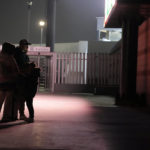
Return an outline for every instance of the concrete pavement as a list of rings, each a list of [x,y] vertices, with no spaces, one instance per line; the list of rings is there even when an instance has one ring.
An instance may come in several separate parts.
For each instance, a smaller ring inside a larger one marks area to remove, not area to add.
[[[35,113],[35,123],[27,124],[22,121],[18,121],[11,123],[0,123],[0,149],[9,150],[19,150],[30,149],[41,150],[49,149],[53,150],[57,149],[72,150],[150,150],[150,115],[130,109],[126,108],[118,107],[114,105],[114,99],[110,97],[81,94],[66,96],[56,95],[40,94],[35,97],[34,101]],[[26,112],[27,115],[27,109]]]

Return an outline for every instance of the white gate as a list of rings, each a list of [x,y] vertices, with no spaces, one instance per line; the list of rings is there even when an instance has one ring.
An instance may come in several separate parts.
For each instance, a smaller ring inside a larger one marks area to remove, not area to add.
[[[110,54],[90,53],[54,53],[54,57],[55,63],[53,64],[54,66],[54,82],[55,90],[53,91],[69,91],[78,92],[82,91],[87,90],[90,88],[92,88],[114,87],[114,86],[118,87],[120,82],[120,54],[114,54],[110,55]]]
[[[38,89],[39,92],[46,91],[54,92],[53,73],[54,72],[53,69],[53,53],[47,52],[43,52],[29,51],[28,54],[31,62],[33,61],[36,65],[37,66],[40,68],[40,76],[39,80]]]

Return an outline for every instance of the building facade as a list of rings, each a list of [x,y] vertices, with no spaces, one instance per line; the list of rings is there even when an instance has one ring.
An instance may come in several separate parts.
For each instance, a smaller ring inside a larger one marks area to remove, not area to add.
[[[107,0],[106,5],[107,3],[106,10],[105,27],[110,27],[115,28],[122,27],[123,35],[122,34],[121,53],[121,78],[119,98],[119,102],[124,101],[128,102],[127,101],[131,104],[149,104],[150,98],[149,100],[150,91],[148,83],[149,81],[148,69],[149,63],[148,59],[149,55],[148,53],[149,45],[148,47],[149,37],[149,28],[148,26],[150,14],[150,3],[145,0],[142,1],[140,0],[131,1],[127,0]],[[139,98],[137,97],[141,97],[141,99]]]

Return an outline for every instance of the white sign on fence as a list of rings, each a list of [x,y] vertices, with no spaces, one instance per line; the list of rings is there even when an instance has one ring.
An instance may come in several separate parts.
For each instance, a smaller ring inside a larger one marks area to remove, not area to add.
[[[28,51],[34,51],[38,52],[39,51],[46,52],[50,52],[50,47],[43,47],[41,46],[37,47],[33,46],[29,46]]]
[[[46,47],[38,46],[39,47],[35,46],[29,46],[28,51],[42,52],[50,52],[50,47]],[[2,49],[2,45],[0,45],[0,52]]]

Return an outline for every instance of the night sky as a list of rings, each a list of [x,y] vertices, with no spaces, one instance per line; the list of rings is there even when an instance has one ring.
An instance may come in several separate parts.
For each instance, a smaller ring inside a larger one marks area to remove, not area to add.
[[[57,0],[56,11],[57,9],[56,18],[56,42],[72,42],[80,40],[95,40],[96,38],[96,17],[103,16],[104,16],[104,0]],[[0,0],[0,20],[1,18],[0,25],[0,43],[6,41],[14,43],[18,43],[19,40],[27,37],[27,13],[28,15],[27,6],[27,0]],[[40,28],[38,24],[39,20],[44,19],[46,20],[47,8],[46,4],[47,0],[33,0],[33,3],[31,11],[31,21],[30,42],[33,43],[40,43]],[[44,42],[45,40],[45,32],[44,34]],[[44,32],[46,31],[45,29]]]
[[[97,25],[97,21],[96,17],[103,17],[104,15],[104,0],[58,0],[57,3],[57,10],[56,29],[56,42],[76,42],[80,40],[81,41],[93,41],[97,40],[97,31],[96,33]]]
[[[0,43],[7,41],[14,43],[18,43],[18,41],[22,38],[26,38],[27,34],[27,13],[28,15],[27,6],[27,0],[0,0],[0,20],[1,18],[0,25]],[[40,28],[38,25],[39,20],[41,19],[45,19],[46,17],[46,0],[33,0],[33,3],[31,13],[31,24],[30,41],[34,43],[39,43],[40,41]]]

